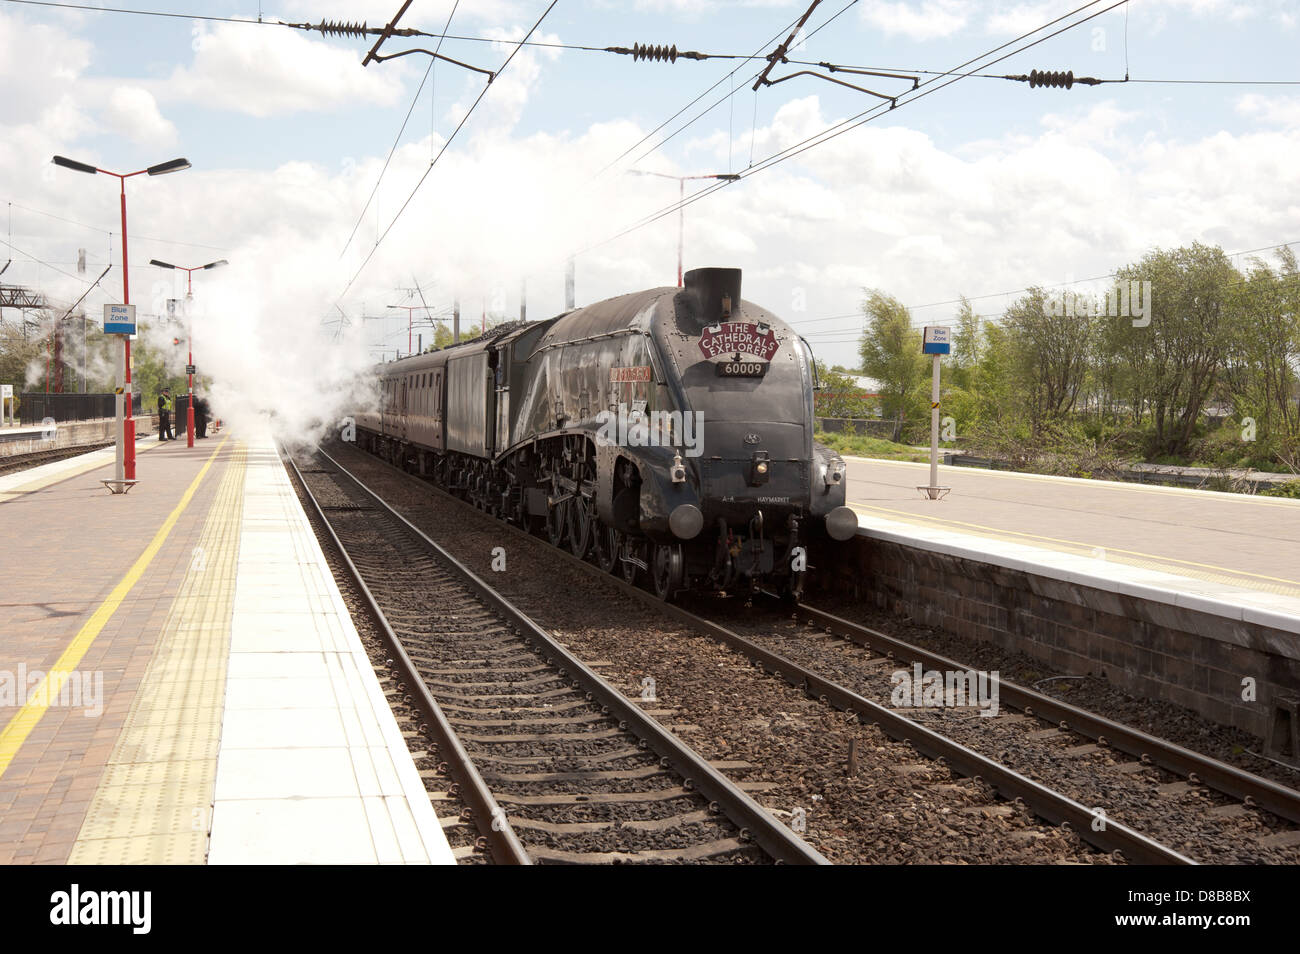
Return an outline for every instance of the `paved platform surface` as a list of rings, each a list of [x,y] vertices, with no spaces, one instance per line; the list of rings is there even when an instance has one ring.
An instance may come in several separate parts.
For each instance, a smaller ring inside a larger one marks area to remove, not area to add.
[[[1243,608],[1271,624],[1300,629],[1300,501],[1286,499],[940,466],[939,483],[953,488],[942,500],[930,501],[915,488],[929,483],[927,464],[848,457],[847,503],[858,513],[863,533],[883,533],[932,545],[952,544],[1005,561],[1041,565],[1052,574],[1085,583],[1142,583],[1156,599],[1163,592],[1181,595],[1167,600],[1241,618]]]
[[[0,552],[0,606],[8,620],[0,656],[0,863],[295,863],[454,862],[410,755],[265,426],[195,443],[140,442],[138,486],[126,496],[111,497],[98,481],[112,470],[112,448],[0,479],[0,519],[10,531]]]

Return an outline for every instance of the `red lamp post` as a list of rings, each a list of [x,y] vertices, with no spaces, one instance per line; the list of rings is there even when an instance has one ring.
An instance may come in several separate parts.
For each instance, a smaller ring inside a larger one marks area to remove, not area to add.
[[[683,250],[684,228],[684,181],[707,179],[730,181],[737,181],[742,177],[738,174],[720,174],[681,176],[642,170],[628,170],[629,174],[648,176],[654,176],[677,180],[679,184],[679,223],[678,248],[677,287],[683,287]]]
[[[187,277],[186,314],[188,341],[187,375],[188,381],[187,422],[187,447],[193,448],[194,444],[194,402],[193,373],[189,369],[194,368],[192,345],[192,318],[191,314],[192,292],[192,275],[194,271],[211,269],[228,265],[228,260],[218,260],[205,265],[187,268],[152,259],[150,264],[162,268],[186,271]]]
[[[423,305],[419,306],[387,305],[386,307],[393,309],[402,309],[408,311],[408,356],[412,353],[413,311],[423,308],[427,311],[427,306]]]
[[[123,335],[124,353],[124,385],[122,399],[117,406],[118,428],[118,447],[116,481],[116,493],[125,492],[128,482],[135,482],[135,426],[132,414],[130,335]],[[129,276],[125,179],[142,174],[156,176],[191,168],[188,159],[179,158],[131,173],[119,174],[60,156],[54,156],[52,160],[54,164],[76,171],[91,174],[101,173],[119,178],[122,232],[123,282],[123,305],[129,305]]]

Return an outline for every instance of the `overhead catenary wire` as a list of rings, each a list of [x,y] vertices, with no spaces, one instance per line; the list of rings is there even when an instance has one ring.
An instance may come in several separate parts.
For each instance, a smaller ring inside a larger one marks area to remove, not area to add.
[[[724,82],[731,79],[743,67],[743,63],[737,65],[733,70],[719,79],[684,106],[606,164],[596,173],[597,177],[602,175],[620,162],[662,129],[710,93]],[[750,58],[758,58],[766,47],[779,38],[788,28],[788,24],[762,44]]]
[[[11,206],[27,212],[71,224],[111,236],[120,234],[115,230],[107,229],[88,223],[76,220],[50,212],[10,201]],[[171,245],[206,249],[227,252],[231,250],[228,248],[141,235],[131,234],[134,241],[148,241]]]
[[[48,261],[42,259],[22,248],[6,240],[0,240],[10,249],[24,256],[34,262],[42,266],[50,269],[83,284],[87,280],[82,276],[65,271],[54,264]],[[90,283],[92,287],[96,284],[98,284],[98,280]]]
[[[768,156],[755,165],[739,174],[738,178],[743,180],[823,144],[888,112],[890,108],[883,102],[837,123],[801,141]],[[965,78],[957,72],[1074,16],[1104,0],[1091,1],[994,48],[969,59],[953,69],[921,83],[918,91],[901,94],[899,106],[925,97]],[[575,254],[588,252],[625,236],[733,184],[733,179],[709,186],[646,216],[615,234],[579,249]],[[1050,33],[983,64],[985,68],[1031,48],[1128,2],[1128,0],[1116,0],[1111,5],[1072,22]]]
[[[717,100],[636,158],[635,162],[640,162],[689,128],[735,94],[734,86],[727,95]],[[720,79],[671,117],[602,169],[602,173],[620,161],[631,152],[721,84]],[[802,38],[801,45],[809,41],[859,1],[849,0],[840,10],[824,21]],[[746,57],[746,61],[763,58],[760,51],[777,40],[800,20],[796,19],[780,30],[752,56]],[[742,84],[747,86],[761,75],[765,68],[761,68]],[[722,79],[728,79],[734,76],[745,64],[741,63]],[[757,104],[757,89],[755,89],[754,111],[756,128]],[[753,141],[751,136],[751,167]]]
[[[443,144],[387,226],[377,238],[375,243],[357,270],[339,295],[340,298],[345,295],[368,265],[376,252],[409,205],[441,158],[471,117],[492,85],[486,83],[479,94],[448,138]],[[498,76],[502,74],[523,47],[523,40],[527,40],[539,28],[559,0],[552,0],[521,41],[517,41],[501,67],[495,72]]]
[[[11,4],[102,13],[148,16],[195,21],[220,22],[250,26],[273,26],[320,31],[323,23],[329,27],[322,35],[351,35],[347,28],[359,26],[373,34],[382,28],[370,28],[363,24],[345,24],[329,21],[313,24],[299,24],[276,19],[254,19],[104,6],[55,0],[0,0]],[[1106,83],[1123,83],[1209,85],[1298,86],[1300,80],[1206,79],[1179,78],[1133,78],[1107,79]],[[861,66],[788,58],[787,63],[798,65],[832,67],[837,70],[872,69],[935,75],[957,75],[950,71],[937,71],[911,67]],[[596,53],[622,53],[633,48],[532,40],[523,46]],[[412,30],[395,31],[394,36],[417,36],[434,37],[451,41],[494,44],[503,42],[499,37],[479,36]],[[763,59],[761,51],[751,54],[678,51],[678,58],[703,61],[716,59],[749,60]],[[1004,74],[967,73],[962,75],[994,79],[1008,79]],[[847,10],[847,6],[827,21],[833,20]],[[851,6],[859,0],[852,0]]]
[[[347,252],[376,195],[406,128],[424,87],[430,76],[437,61],[435,56],[430,61],[409,108],[385,160],[375,184],[358,217],[340,254],[340,258]],[[443,31],[444,36],[449,27],[461,0],[455,0]],[[440,36],[437,49],[441,49],[442,38]]]

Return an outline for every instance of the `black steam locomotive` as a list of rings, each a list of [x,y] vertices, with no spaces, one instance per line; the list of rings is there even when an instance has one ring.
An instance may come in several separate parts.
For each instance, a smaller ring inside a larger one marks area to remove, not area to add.
[[[483,509],[531,529],[632,582],[642,579],[662,599],[684,590],[743,592],[762,586],[798,596],[806,565],[806,543],[814,533],[845,541],[857,531],[857,517],[845,504],[845,465],[839,455],[813,440],[815,370],[806,343],[770,312],[740,299],[740,269],[704,268],[686,273],[684,288],[664,287],[617,297],[540,322],[504,324],[469,342],[381,365],[379,410],[355,416],[360,446],[407,470],[423,475]]]

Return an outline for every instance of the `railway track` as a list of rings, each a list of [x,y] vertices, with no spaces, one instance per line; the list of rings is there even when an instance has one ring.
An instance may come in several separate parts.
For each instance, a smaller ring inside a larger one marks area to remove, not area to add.
[[[1210,790],[1230,799],[1229,804],[1206,808],[1209,816],[1225,823],[1259,810],[1293,825],[1300,824],[1300,791],[1006,680],[999,679],[1000,702],[1013,712],[1001,719],[1003,725],[1025,720],[1022,733],[1044,743],[1053,742],[1071,759],[1081,759],[1101,750],[1133,757],[1113,767],[1115,774],[1146,780],[1160,803],[1191,792]],[[772,651],[767,640],[747,638],[738,631],[675,606],[662,604],[649,593],[604,574],[596,567],[559,549],[555,555],[622,588],[625,592],[737,650],[788,681],[847,710],[860,713],[860,693],[838,684],[824,674]],[[791,613],[788,607],[766,615],[769,627],[838,637],[869,653],[858,663],[885,675],[903,665],[920,664],[925,670],[966,672],[975,668],[801,602]],[[1300,833],[1288,825],[1245,836],[1265,852],[1300,847]],[[1076,810],[1063,814],[1060,806],[1044,805],[1042,817],[1075,825],[1085,821]],[[989,779],[982,766],[961,755],[938,754],[967,773]],[[438,493],[462,507],[469,505],[394,467],[392,472]],[[1010,778],[998,791],[1015,794],[1022,784]],[[895,738],[907,738],[895,723],[887,732]],[[912,710],[908,715],[926,719],[934,711]],[[1097,808],[1089,810],[1089,827],[1098,824]],[[510,532],[535,539],[518,528],[509,527]],[[793,617],[788,624],[770,622],[781,617]],[[934,740],[927,741],[933,753],[941,752]],[[893,717],[900,715],[874,702]]]
[[[596,576],[629,597],[746,655],[753,662],[814,698],[848,713],[853,720],[878,726],[886,735],[905,744],[911,751],[946,766],[955,776],[978,780],[992,787],[997,796],[1016,805],[1023,805],[1051,826],[1066,826],[1088,843],[1106,852],[1118,852],[1125,860],[1143,863],[1191,863],[1190,857],[1049,787],[880,704],[817,671],[769,649],[728,627],[677,606],[662,604],[650,594],[600,571],[597,567],[561,551],[549,550],[548,555]],[[467,509],[473,509],[420,480],[384,465],[385,470]],[[525,538],[537,547],[544,544],[518,528],[501,526],[499,531]]]
[[[407,702],[423,714],[423,725],[447,760],[447,771],[494,860],[503,863],[827,863],[821,856],[735,785],[483,581],[396,512],[328,455],[321,453],[303,469],[289,455],[288,464],[366,601],[390,648],[389,677]]]
[[[0,476],[25,470],[48,463],[54,462],[87,453],[114,445],[112,441],[40,451],[0,458]]]
[[[1153,766],[1180,777],[1192,785],[1203,785],[1233,799],[1246,807],[1258,808],[1293,823],[1300,823],[1300,791],[1293,789],[1015,683],[1000,678],[1000,703],[1091,743],[1135,758],[1139,761],[1121,766],[1124,771],[1138,771],[1140,766]],[[875,655],[882,654],[902,665],[921,664],[926,670],[947,671],[970,669],[956,661],[802,602],[793,611],[793,622],[842,638]]]

